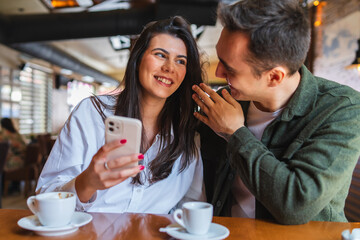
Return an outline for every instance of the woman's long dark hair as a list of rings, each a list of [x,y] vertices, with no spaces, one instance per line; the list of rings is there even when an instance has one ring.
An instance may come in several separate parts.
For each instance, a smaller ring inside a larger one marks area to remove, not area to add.
[[[100,106],[113,110],[115,115],[125,116],[142,120],[140,112],[140,98],[141,86],[139,80],[138,68],[144,53],[148,47],[150,41],[155,35],[163,33],[168,34],[180,39],[185,43],[187,50],[186,76],[179,87],[166,101],[164,106],[159,115],[158,121],[159,133],[161,137],[161,147],[166,146],[148,166],[151,174],[150,183],[154,183],[168,177],[171,172],[176,159],[181,156],[181,163],[180,172],[184,170],[190,163],[191,159],[198,156],[197,148],[194,141],[195,129],[198,122],[193,114],[197,107],[195,103],[192,99],[192,85],[201,83],[204,75],[200,57],[196,42],[192,35],[189,23],[182,17],[176,16],[168,19],[158,21],[147,24],[136,41],[131,51],[123,81],[124,89],[121,93],[113,96],[117,98],[115,106],[109,106],[100,101],[96,96],[92,98],[94,105],[103,117],[106,118]],[[141,184],[139,173],[133,180],[133,183]],[[174,139],[171,136],[171,128],[173,128]],[[145,149],[143,140],[141,152]]]

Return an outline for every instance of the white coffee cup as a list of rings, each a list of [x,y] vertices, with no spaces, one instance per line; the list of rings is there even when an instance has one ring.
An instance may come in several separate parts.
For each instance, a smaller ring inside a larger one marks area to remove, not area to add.
[[[213,211],[213,207],[211,204],[204,202],[187,202],[182,205],[182,209],[176,209],[173,214],[173,216],[176,222],[186,229],[186,231],[192,234],[199,235],[203,235],[207,233],[209,229],[210,225],[212,221]]]
[[[60,227],[69,224],[75,211],[76,199],[76,195],[71,192],[47,192],[49,193],[44,193],[34,196],[29,197],[27,200],[27,204],[29,208],[38,218],[41,224],[48,227]]]

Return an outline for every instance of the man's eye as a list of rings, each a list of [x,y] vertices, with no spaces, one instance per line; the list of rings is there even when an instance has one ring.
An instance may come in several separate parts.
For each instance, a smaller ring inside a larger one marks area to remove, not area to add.
[[[233,69],[229,68],[225,67],[227,68],[225,68],[228,74],[234,74],[234,73]]]

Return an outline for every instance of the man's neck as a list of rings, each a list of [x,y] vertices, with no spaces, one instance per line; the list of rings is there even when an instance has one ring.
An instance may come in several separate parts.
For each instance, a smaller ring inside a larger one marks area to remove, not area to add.
[[[259,101],[254,101],[255,106],[260,110],[262,111],[269,112],[273,112],[277,111],[277,110],[285,107],[295,92],[300,83],[301,77],[300,73],[296,71],[296,73],[289,77],[285,78],[281,84],[275,88],[273,92],[271,94],[267,94],[269,97],[263,100]]]

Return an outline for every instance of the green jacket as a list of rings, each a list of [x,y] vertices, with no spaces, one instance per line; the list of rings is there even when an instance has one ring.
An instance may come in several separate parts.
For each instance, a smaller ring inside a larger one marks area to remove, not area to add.
[[[303,66],[300,71],[302,78],[299,86],[280,116],[267,126],[260,141],[255,138],[246,126],[239,129],[232,135],[228,143],[214,133],[211,129],[204,125],[198,130],[201,134],[201,148],[204,167],[204,179],[208,201],[214,205],[214,215],[230,216],[231,205],[233,200],[231,190],[234,179],[237,173],[256,199],[256,218],[271,219],[283,224],[301,224],[311,221],[347,221],[344,212],[344,206],[351,181],[353,171],[360,153],[360,93],[346,86],[314,76]],[[246,117],[249,102],[240,102]]]

